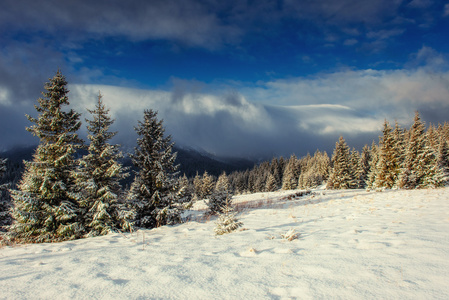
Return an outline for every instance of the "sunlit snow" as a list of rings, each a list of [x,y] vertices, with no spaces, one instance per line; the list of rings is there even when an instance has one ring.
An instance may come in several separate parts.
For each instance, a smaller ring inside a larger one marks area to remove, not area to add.
[[[367,192],[363,190],[315,190],[305,197],[286,197],[299,191],[264,193],[234,197],[239,211],[237,217],[244,225],[235,232],[219,236],[214,236],[215,218],[204,218],[204,205],[197,203],[194,211],[189,213],[190,221],[176,226],[167,226],[151,230],[140,230],[134,233],[117,234],[60,243],[24,245],[0,248],[0,298],[9,299],[272,299],[328,299],[449,299],[449,188],[426,190],[393,190],[381,192]],[[297,238],[290,240],[283,238],[289,231],[297,233]]]

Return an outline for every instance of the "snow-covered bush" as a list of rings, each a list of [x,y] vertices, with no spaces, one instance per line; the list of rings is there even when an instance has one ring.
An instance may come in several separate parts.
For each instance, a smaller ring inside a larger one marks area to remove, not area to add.
[[[234,231],[238,228],[244,224],[236,219],[236,211],[235,213],[233,209],[228,203],[223,209],[223,213],[220,213],[219,217],[216,223],[216,227],[215,227],[214,231],[216,235],[222,235]]]

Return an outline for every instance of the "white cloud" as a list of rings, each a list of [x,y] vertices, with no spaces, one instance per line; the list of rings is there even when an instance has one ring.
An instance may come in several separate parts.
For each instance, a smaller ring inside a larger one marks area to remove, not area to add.
[[[200,147],[206,150],[223,155],[266,155],[270,153],[283,154],[295,152],[300,155],[319,148],[330,151],[339,135],[358,140],[363,144],[368,143],[378,136],[384,119],[407,126],[411,123],[415,109],[423,111],[433,123],[446,120],[449,109],[449,72],[432,73],[422,69],[379,71],[374,70],[344,71],[307,78],[299,78],[261,83],[261,87],[241,89],[241,95],[237,92],[219,95],[196,91],[179,91],[144,90],[102,85],[69,85],[69,98],[72,107],[83,114],[83,118],[91,118],[85,108],[92,109],[95,105],[99,90],[104,95],[103,99],[116,121],[113,130],[119,130],[117,137],[118,142],[130,146],[135,144],[136,136],[133,128],[142,117],[144,109],[153,109],[159,111],[159,118],[164,119],[164,126],[178,144]],[[30,105],[24,112],[34,113]]]
[[[346,71],[322,75],[311,78],[300,78],[267,82],[260,88],[244,90],[244,94],[251,99],[257,99],[263,103],[271,103],[275,101],[284,106],[319,104],[340,104],[351,108],[361,113],[372,116],[379,120],[386,118],[405,122],[409,122],[414,111],[430,105],[444,109],[449,109],[449,72],[430,72],[422,68],[413,70],[386,70],[382,71],[372,70]]]
[[[0,86],[0,105],[10,106],[13,103],[11,103],[8,89],[5,88]]]
[[[77,111],[84,112],[84,117],[90,118],[84,108],[93,108],[99,90],[102,94],[104,102],[111,111],[111,115],[116,118],[116,126],[119,131],[118,139],[123,143],[129,145],[134,143],[136,137],[132,129],[142,117],[144,109],[153,109],[159,112],[159,118],[163,119],[168,133],[172,135],[176,142],[185,145],[199,147],[218,154],[237,155],[247,155],[275,153],[290,153],[294,151],[312,151],[308,147],[319,147],[320,143],[333,143],[340,134],[355,136],[367,133],[371,134],[379,129],[381,122],[370,116],[362,115],[352,108],[336,104],[285,106],[256,104],[246,100],[241,94],[233,93],[225,96],[197,93],[176,93],[176,98],[172,93],[164,91],[142,90],[100,85],[70,85],[70,97],[72,105]],[[317,145],[305,144],[303,140],[315,139]]]

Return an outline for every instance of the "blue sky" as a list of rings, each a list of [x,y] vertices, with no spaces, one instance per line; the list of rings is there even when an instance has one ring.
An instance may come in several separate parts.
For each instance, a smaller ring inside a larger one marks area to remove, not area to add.
[[[416,109],[427,123],[448,122],[449,102],[449,4],[444,1],[416,0],[378,0],[364,1],[342,0],[304,1],[202,1],[196,0],[174,1],[15,1],[5,0],[0,13],[0,148],[36,142],[24,128],[30,125],[23,115],[35,113],[33,107],[46,81],[60,68],[69,81],[71,105],[89,118],[84,108],[92,108],[99,89],[116,120],[117,141],[130,146],[134,138],[133,127],[142,116],[144,108],[157,109],[168,130],[178,144],[206,150],[221,155],[246,156],[288,155],[295,152],[299,157],[318,148],[331,151],[339,135],[343,135],[352,146],[359,147],[377,138],[384,119],[409,126]]]

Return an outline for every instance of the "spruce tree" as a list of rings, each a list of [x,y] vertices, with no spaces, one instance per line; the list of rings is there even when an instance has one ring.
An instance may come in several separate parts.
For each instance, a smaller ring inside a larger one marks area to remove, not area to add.
[[[284,171],[282,189],[285,190],[292,190],[297,188],[298,179],[299,177],[297,164],[297,160],[296,156],[292,155],[289,160],[287,165]]]
[[[123,156],[119,149],[119,145],[111,145],[108,141],[114,137],[117,133],[108,130],[114,122],[109,115],[109,111],[103,103],[101,94],[99,94],[97,103],[94,110],[88,110],[92,117],[92,120],[86,119],[88,132],[88,138],[90,142],[88,149],[88,153],[80,159],[79,164],[80,166],[77,172],[77,187],[79,191],[79,202],[84,211],[84,225],[88,232],[89,236],[105,235],[110,232],[121,229],[129,229],[130,224],[128,220],[124,219],[121,213],[124,209],[124,203],[120,200],[122,196],[122,189],[120,181],[128,176],[125,169],[119,161]]]
[[[128,198],[135,211],[135,225],[141,227],[150,228],[177,223],[181,221],[180,215],[182,211],[182,203],[185,199],[182,189],[179,188],[179,183],[176,177],[178,166],[175,165],[176,153],[172,153],[173,143],[171,143],[171,136],[164,136],[165,130],[163,126],[163,122],[157,119],[157,112],[150,110],[145,110],[143,122],[138,121],[138,125],[135,129],[139,137],[135,149],[134,154],[130,155],[133,163],[137,169],[134,180],[131,186]]]
[[[216,184],[213,176],[211,175],[206,171],[205,171],[202,177],[201,188],[201,195],[203,199],[205,199],[209,198],[212,194],[214,190]]]
[[[370,171],[371,150],[370,149],[368,145],[365,145],[362,150],[360,163],[361,171],[359,181],[359,187],[361,188],[365,188],[367,184],[366,183],[368,180],[368,175]]]
[[[274,175],[270,173],[267,178],[267,180],[265,186],[265,191],[268,192],[272,192],[277,190],[278,188],[278,187],[275,176]]]
[[[196,175],[193,180],[194,195],[195,199],[199,200],[204,198],[202,192],[202,180],[201,176],[200,176],[197,171]]]
[[[81,221],[81,211],[73,193],[74,181],[73,173],[76,167],[75,154],[80,147],[82,142],[76,133],[80,127],[80,114],[71,109],[67,112],[62,109],[69,104],[67,82],[59,70],[45,85],[45,91],[35,107],[38,113],[38,119],[27,115],[27,117],[34,125],[26,129],[41,140],[34,154],[32,161],[25,161],[25,171],[17,190],[12,191],[14,206],[13,216],[15,220],[9,230],[9,238],[17,242],[45,242],[69,240],[81,237],[84,231],[83,225]]]
[[[10,202],[8,192],[8,187],[9,185],[5,183],[1,184],[4,174],[5,174],[7,169],[6,166],[7,159],[0,158],[0,231],[4,231],[3,230],[5,226],[10,224],[11,220],[10,211]]]
[[[441,186],[448,185],[449,183],[449,145],[448,141],[443,137],[445,136],[440,136],[437,154],[436,157],[436,165],[435,167],[439,169],[439,173],[438,171],[435,179],[436,183],[436,186]]]
[[[398,147],[392,131],[393,130],[388,122],[385,119],[383,133],[382,137],[380,137],[379,158],[377,166],[377,173],[375,179],[374,186],[377,188],[386,188],[390,189],[396,185],[398,179],[398,175],[400,171],[399,158],[400,155],[397,151]]]
[[[273,158],[271,162],[271,173],[274,177],[276,181],[276,189],[280,186],[282,177],[281,166],[278,159],[274,158]]]
[[[355,179],[354,180],[352,188],[360,188],[360,179],[362,171],[361,166],[361,162],[360,153],[354,148],[353,148],[350,154],[350,155],[351,177]]]
[[[190,181],[185,174],[182,177],[178,178],[179,194],[180,198],[179,203],[180,203],[183,210],[191,208],[194,202],[194,187],[192,183]]]
[[[378,170],[377,168],[379,159],[379,148],[375,143],[373,140],[370,150],[369,171],[367,176],[366,185],[367,189],[375,189],[375,181]]]
[[[222,212],[227,202],[231,206],[232,198],[232,191],[230,190],[230,186],[228,178],[224,171],[219,177],[216,183],[215,187],[213,191],[209,197],[207,204],[211,213],[214,214]]]
[[[215,226],[214,231],[216,235],[221,235],[235,231],[235,230],[243,225],[243,223],[239,221],[236,217],[236,212],[234,212],[232,205],[229,203],[227,201],[221,212]]]
[[[329,189],[345,189],[356,188],[356,179],[354,170],[351,163],[349,148],[346,143],[343,137],[341,136],[336,144],[333,155],[332,160],[332,169],[331,174],[328,180],[327,187]]]
[[[405,129],[401,129],[397,121],[395,123],[395,127],[392,133],[393,134],[395,150],[396,155],[397,163],[399,167],[399,172],[400,174],[401,166],[403,165],[405,157],[406,147],[406,131]]]
[[[322,184],[325,179],[326,181],[328,177],[329,167],[329,158],[326,152],[321,153],[318,149],[311,158],[310,154],[300,159],[301,171],[298,181],[298,188],[304,189],[317,187],[317,186]]]
[[[426,140],[425,130],[425,126],[420,117],[418,111],[415,114],[414,122],[409,131],[409,137],[404,160],[399,180],[399,186],[402,188],[412,189],[417,188],[423,188],[427,186],[427,178],[432,175],[433,177],[431,169],[433,166],[434,158]]]

